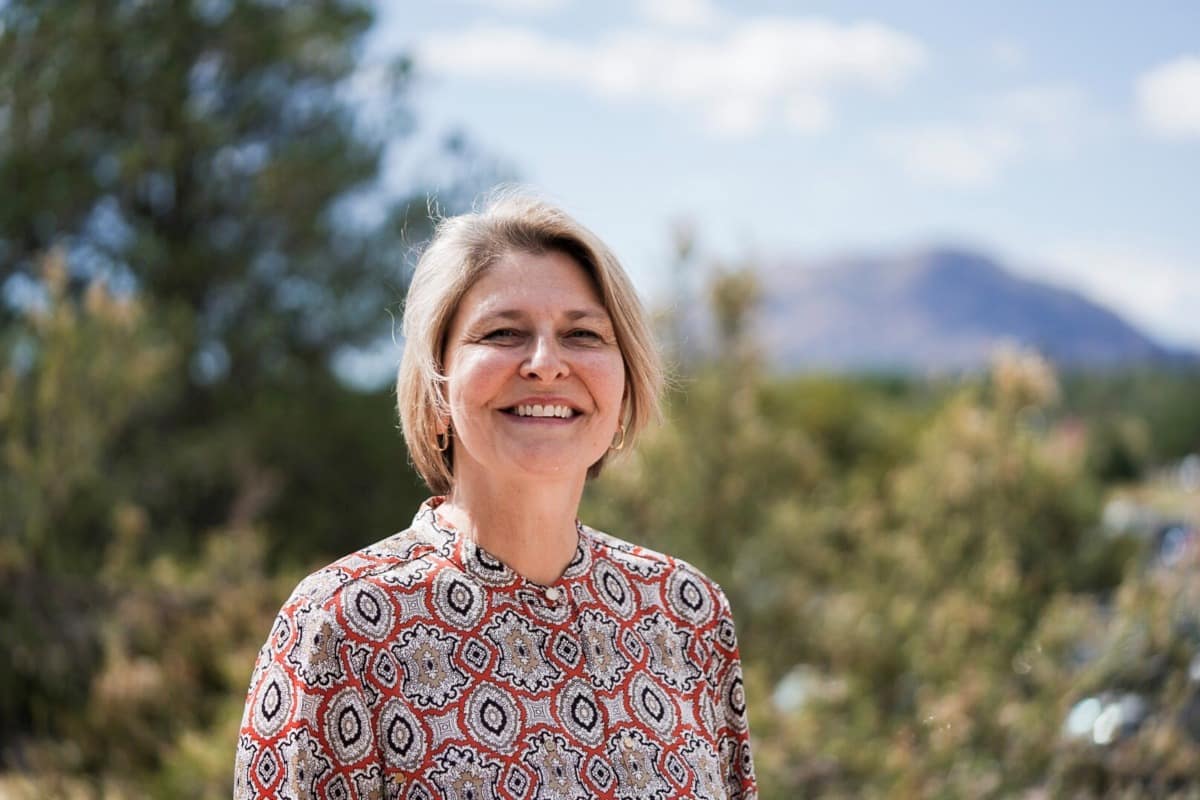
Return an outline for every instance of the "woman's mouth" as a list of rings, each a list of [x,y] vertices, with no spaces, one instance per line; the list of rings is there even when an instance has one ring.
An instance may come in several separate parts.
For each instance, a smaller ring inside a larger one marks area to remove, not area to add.
[[[579,413],[567,405],[519,404],[502,410],[506,413],[520,417],[570,419]]]

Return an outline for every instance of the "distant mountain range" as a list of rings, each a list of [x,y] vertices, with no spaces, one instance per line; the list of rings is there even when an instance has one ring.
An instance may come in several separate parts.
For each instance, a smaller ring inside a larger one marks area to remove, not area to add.
[[[1061,366],[1103,368],[1139,363],[1200,362],[1196,354],[1165,348],[1112,311],[1074,292],[1016,275],[982,254],[944,247],[896,256],[842,258],[815,264],[781,263],[760,272],[763,293],[757,330],[768,360],[779,369],[891,370],[933,372],[968,370],[984,366],[997,346],[1010,343],[1033,348]]]

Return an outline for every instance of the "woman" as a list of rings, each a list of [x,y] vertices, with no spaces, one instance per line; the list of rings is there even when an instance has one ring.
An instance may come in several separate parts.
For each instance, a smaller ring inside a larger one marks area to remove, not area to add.
[[[580,525],[575,517],[586,478],[598,474],[610,452],[627,449],[658,412],[661,368],[643,312],[627,277],[605,245],[563,212],[536,200],[509,195],[480,212],[443,220],[415,270],[405,310],[405,348],[397,384],[400,420],[414,465],[437,496],[423,504],[408,530],[342,559],[304,580],[283,607],[253,672],[238,748],[235,796],[314,798],[639,798],[744,798],[756,795],[733,620],[721,589],[688,564]]]

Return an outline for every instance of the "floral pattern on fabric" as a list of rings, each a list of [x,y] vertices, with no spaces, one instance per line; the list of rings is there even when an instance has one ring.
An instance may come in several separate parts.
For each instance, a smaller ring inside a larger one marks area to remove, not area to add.
[[[578,551],[560,579],[549,588],[524,579],[439,519],[437,497],[422,506],[410,529],[335,562],[301,582],[278,616],[253,672],[237,750],[234,798],[461,798],[507,800],[610,798],[731,800],[757,797],[737,644],[729,606],[719,587],[688,564],[579,525]]]

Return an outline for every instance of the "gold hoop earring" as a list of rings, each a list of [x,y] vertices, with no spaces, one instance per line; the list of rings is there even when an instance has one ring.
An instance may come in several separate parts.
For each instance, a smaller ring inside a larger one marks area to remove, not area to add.
[[[625,446],[625,427],[623,423],[620,423],[618,431],[619,441],[615,439],[613,443],[610,446],[612,450],[619,451]]]
[[[450,430],[448,427],[447,430],[436,434],[435,449],[439,452],[445,452],[448,448],[450,444]]]

